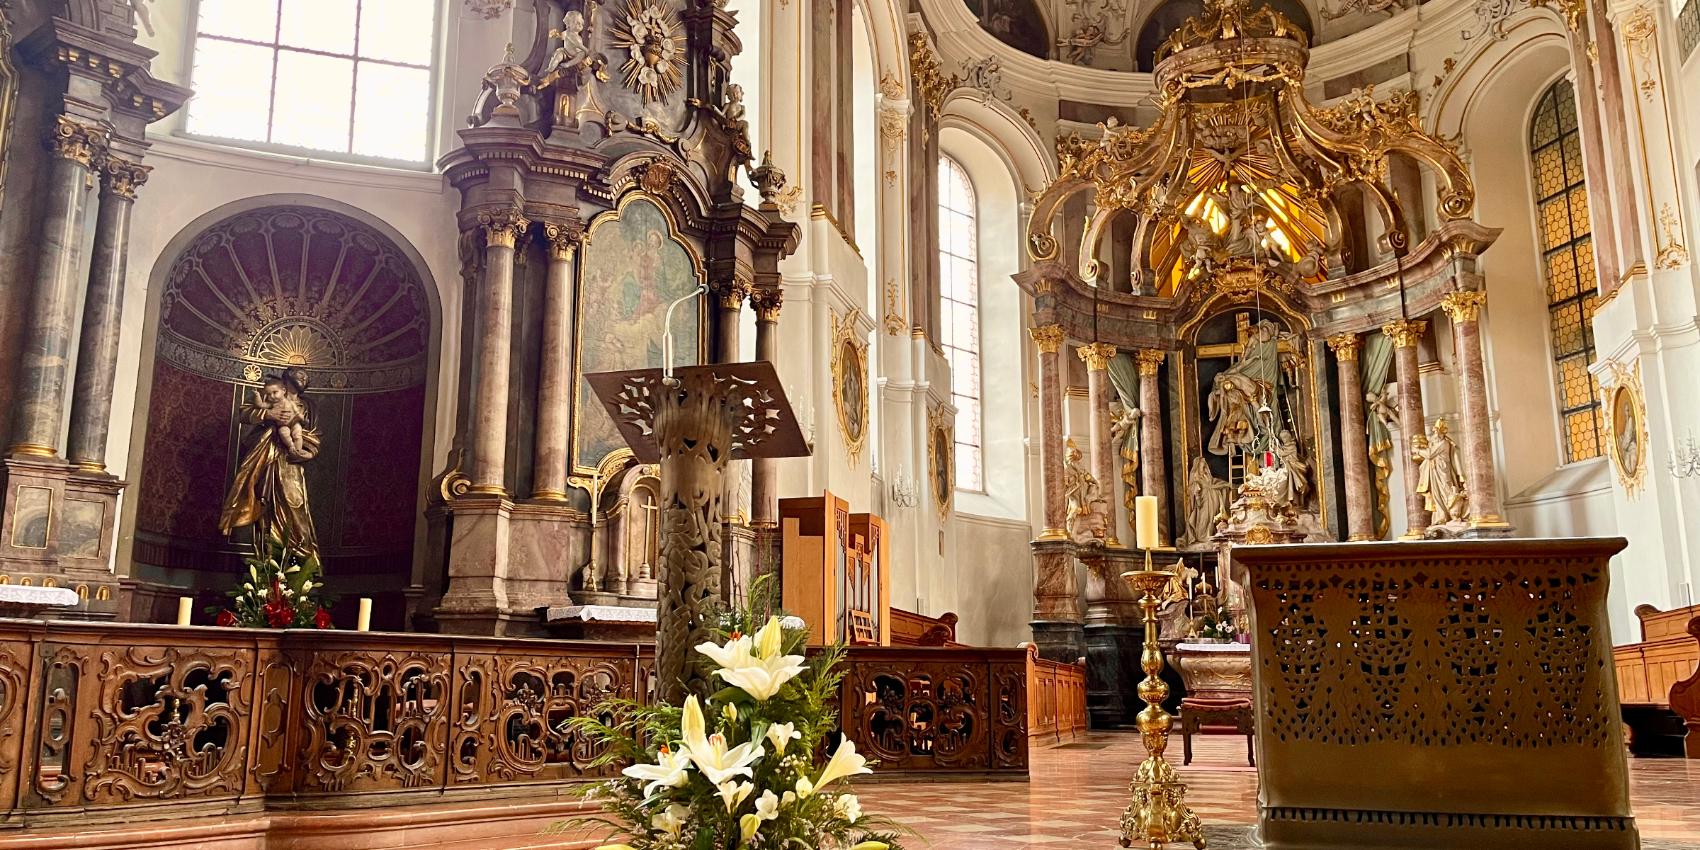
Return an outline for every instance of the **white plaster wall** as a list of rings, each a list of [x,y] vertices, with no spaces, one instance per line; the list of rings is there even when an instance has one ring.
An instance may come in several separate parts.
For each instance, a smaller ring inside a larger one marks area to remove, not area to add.
[[[955,547],[959,564],[966,566],[959,580],[961,584],[954,610],[959,616],[958,641],[979,646],[1010,647],[1032,639],[1028,624],[1033,607],[1032,556],[1029,547],[1032,531],[1027,521],[959,514],[954,521]]]

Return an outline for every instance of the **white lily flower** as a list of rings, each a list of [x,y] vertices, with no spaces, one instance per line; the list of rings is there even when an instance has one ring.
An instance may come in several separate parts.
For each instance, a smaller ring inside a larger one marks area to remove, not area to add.
[[[762,820],[755,814],[745,814],[739,820],[741,840],[741,845],[748,845],[757,836]]]
[[[861,818],[862,812],[858,797],[853,794],[843,794],[834,799],[835,807],[839,814],[852,824]]]
[[[732,813],[753,792],[754,788],[753,784],[749,782],[739,782],[735,783],[728,781],[717,784],[717,792],[725,804],[727,811]]]
[[[852,740],[845,736],[842,740],[818,778],[814,782],[814,788],[824,788],[831,783],[841,779],[856,775],[872,773],[871,768],[866,767],[866,759],[855,751],[855,746]]]
[[[800,739],[801,733],[796,730],[794,725],[790,723],[777,723],[770,726],[767,731],[766,738],[772,744],[774,755],[783,755],[790,741]]]
[[[757,798],[755,814],[763,821],[773,820],[778,817],[778,809],[781,804],[780,798],[770,790],[766,790]]]
[[[670,838],[678,838],[681,834],[689,815],[689,808],[681,804],[672,804],[665,810],[656,814],[651,821],[651,826]]]
[[[780,805],[789,805],[797,800],[797,796],[795,792],[789,790],[784,792],[780,799]]]
[[[811,782],[807,776],[800,776],[795,784],[795,793],[798,798],[806,798],[812,794],[815,788],[814,784]]]
[[[773,698],[785,683],[805,671],[803,656],[781,655],[783,634],[777,618],[771,618],[753,640],[748,636],[740,636],[724,646],[702,644],[696,648],[721,666],[714,673],[727,683],[743,690],[759,702]]]
[[[745,666],[750,662],[753,643],[749,635],[737,635],[721,646],[708,641],[696,646],[695,650],[709,658],[721,667],[734,668]]]
[[[720,786],[737,776],[753,776],[751,764],[766,754],[761,746],[752,742],[729,748],[723,734],[706,735],[705,720],[699,703],[694,695],[686,698],[681,725],[682,737],[690,760],[710,783]]]
[[[692,760],[687,752],[674,753],[664,746],[658,752],[658,764],[634,764],[622,770],[622,774],[628,777],[649,783],[644,790],[644,796],[646,800],[654,796],[657,790],[664,787],[672,788],[684,785],[689,780],[685,773],[691,768]]]
[[[772,616],[769,621],[754,635],[754,653],[757,658],[767,660],[779,656],[783,648],[783,634],[779,619]]]

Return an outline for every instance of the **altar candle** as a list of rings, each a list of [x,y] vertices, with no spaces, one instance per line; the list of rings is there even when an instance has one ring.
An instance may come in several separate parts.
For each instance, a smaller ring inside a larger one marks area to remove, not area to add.
[[[190,625],[191,619],[191,615],[192,597],[183,596],[179,598],[178,604],[176,625],[185,626]]]
[[[359,599],[359,604],[356,630],[363,632],[370,631],[370,625],[372,606],[372,599],[363,597]]]
[[[1136,531],[1136,546],[1141,549],[1155,549],[1158,544],[1158,501],[1156,496],[1136,496],[1135,503]]]

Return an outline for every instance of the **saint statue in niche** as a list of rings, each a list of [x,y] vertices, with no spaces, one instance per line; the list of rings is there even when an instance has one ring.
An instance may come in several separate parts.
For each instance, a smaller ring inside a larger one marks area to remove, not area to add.
[[[1229,483],[1215,477],[1206,459],[1202,457],[1195,457],[1192,462],[1185,488],[1185,543],[1190,544],[1208,544],[1216,532],[1217,520],[1224,515],[1226,507],[1232,496],[1232,488]]]
[[[1307,506],[1310,489],[1310,465],[1302,458],[1302,450],[1291,430],[1282,429],[1273,451],[1275,466],[1279,473],[1277,492],[1270,494],[1273,504],[1284,507],[1289,506],[1300,511]]]
[[[264,547],[268,540],[283,544],[303,558],[318,556],[316,533],[309,507],[303,465],[316,457],[320,450],[320,437],[312,422],[311,407],[304,397],[308,380],[305,371],[292,368],[279,375],[268,377],[241,410],[241,422],[252,427],[247,437],[248,447],[236,472],[220,516],[219,530],[228,537],[238,528],[252,527],[256,546]]]
[[[1250,451],[1254,442],[1256,417],[1260,408],[1273,402],[1281,378],[1280,347],[1282,339],[1292,335],[1282,332],[1276,322],[1266,319],[1256,324],[1239,360],[1214,378],[1207,402],[1213,428],[1206,448],[1213,454],[1228,455],[1237,448],[1240,452]]]
[[[1422,494],[1433,525],[1441,525],[1465,519],[1467,500],[1458,470],[1457,448],[1448,433],[1448,427],[1444,418],[1436,421],[1431,434],[1427,436],[1419,435],[1413,440],[1413,459],[1419,463],[1416,487],[1418,493]]]

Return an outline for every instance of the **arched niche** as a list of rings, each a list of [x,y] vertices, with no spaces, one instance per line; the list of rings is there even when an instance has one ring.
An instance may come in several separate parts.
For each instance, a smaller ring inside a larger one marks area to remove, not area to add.
[[[1204,11],[1204,0],[1167,0],[1154,8],[1146,17],[1136,38],[1134,51],[1136,71],[1149,73],[1153,71],[1158,50],[1173,31],[1190,18],[1201,15]],[[1306,34],[1307,41],[1314,45],[1315,25],[1308,9],[1297,0],[1254,0],[1256,6],[1265,6],[1283,15]]]
[[[308,492],[327,577],[332,585],[395,603],[378,609],[398,612],[412,573],[432,362],[438,333],[434,299],[417,254],[379,227],[343,211],[291,203],[246,203],[196,220],[171,244],[154,273],[158,312],[148,323],[153,360],[144,375],[136,421],[144,423],[131,527],[134,531],[131,574],[142,580],[223,591],[235,582],[246,542],[224,538],[217,528],[222,501],[249,437],[238,412],[264,378],[290,368],[305,370],[311,415],[322,440],[321,454],[306,467]],[[390,623],[380,614],[379,627],[401,627],[399,613]]]

